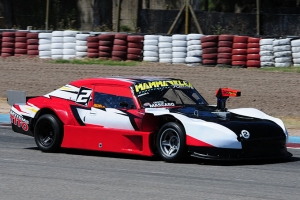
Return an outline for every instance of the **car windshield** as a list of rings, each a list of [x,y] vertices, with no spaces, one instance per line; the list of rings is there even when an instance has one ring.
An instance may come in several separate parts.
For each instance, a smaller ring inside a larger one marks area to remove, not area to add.
[[[138,83],[133,86],[133,90],[140,103],[142,108],[164,107],[168,107],[194,105],[207,105],[207,103],[203,97],[199,94],[189,82],[181,80],[163,80],[159,81],[155,81]]]

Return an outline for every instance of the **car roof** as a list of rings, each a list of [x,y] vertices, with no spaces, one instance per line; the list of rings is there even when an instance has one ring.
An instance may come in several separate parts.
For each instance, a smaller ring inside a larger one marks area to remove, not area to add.
[[[154,81],[161,80],[173,80],[174,78],[161,77],[141,76],[132,76],[128,77],[122,76],[111,76],[107,77],[98,77],[88,78],[77,80],[70,82],[70,85],[73,85],[79,87],[84,85],[88,85],[107,84],[125,86],[129,86],[133,85],[137,83]],[[177,79],[175,80],[179,80],[181,79]]]

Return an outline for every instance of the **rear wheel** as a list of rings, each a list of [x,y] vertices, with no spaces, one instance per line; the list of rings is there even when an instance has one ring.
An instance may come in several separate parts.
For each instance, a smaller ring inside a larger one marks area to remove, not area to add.
[[[160,156],[164,161],[169,162],[179,162],[183,160],[185,155],[186,155],[186,137],[184,129],[180,124],[174,122],[170,122],[162,126],[157,135],[156,140],[156,145],[157,151]]]
[[[50,114],[47,114],[43,115],[38,119],[35,127],[34,134],[35,141],[40,150],[44,151],[45,152],[53,152],[57,151],[60,147],[62,142],[63,134],[63,125],[61,121],[54,115]]]

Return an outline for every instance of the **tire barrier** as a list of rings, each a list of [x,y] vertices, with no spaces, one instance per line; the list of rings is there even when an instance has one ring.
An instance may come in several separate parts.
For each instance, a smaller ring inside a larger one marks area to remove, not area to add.
[[[77,31],[68,30],[64,30],[66,31],[63,31],[63,58],[64,60],[75,59],[76,57],[76,48],[75,50],[76,44],[76,37]]]
[[[26,36],[27,38],[27,55],[30,57],[34,57],[39,56],[39,52],[38,48],[39,44],[39,40],[38,37],[39,33],[35,32],[33,33],[29,32],[29,34],[28,32]]]
[[[51,58],[54,59],[63,59],[63,31],[54,31],[52,32],[51,43]]]
[[[159,36],[158,41],[159,60],[160,63],[172,63],[172,36]]]
[[[204,36],[201,38],[202,52],[202,64],[205,66],[213,66],[217,65],[218,53],[218,35],[207,35],[209,36]]]
[[[99,42],[99,57],[100,59],[104,59],[106,60],[111,58],[112,57],[113,41],[114,43],[115,34],[100,34],[99,36],[98,34]]]
[[[185,59],[185,62],[190,66],[200,65],[202,62],[202,51],[201,38],[205,35],[201,34],[188,34],[187,37],[187,55]]]
[[[87,37],[87,57],[90,58],[98,58],[99,56],[99,40],[98,36],[94,35],[90,35],[92,36]]]
[[[1,56],[2,43],[2,33],[0,33],[0,54]]]
[[[76,33],[75,40],[76,38],[75,46],[76,54],[75,52],[76,58],[82,58],[87,57],[87,39],[89,36],[89,34],[78,33],[77,35]]]
[[[231,65],[232,61],[232,55],[233,37],[235,36],[231,35],[220,35],[218,41],[218,48],[217,65],[222,66]]]
[[[15,47],[14,52],[14,56],[20,56],[27,55],[27,33],[29,32],[25,31],[19,31],[15,32],[15,38],[14,49]]]
[[[294,64],[292,65],[295,67],[300,67],[300,39],[295,39],[297,40],[292,40],[291,43],[291,49],[293,61]]]
[[[176,35],[172,35],[172,63],[175,64],[184,64],[187,56],[187,35],[181,34],[174,34]]]
[[[39,52],[39,58],[43,58],[47,59],[51,58],[51,42],[52,34],[50,33],[39,33],[38,36],[39,40],[39,44],[38,48]]]
[[[274,55],[275,67],[290,67],[292,64],[292,57],[291,42],[290,38],[285,38],[287,39],[279,39],[273,40],[273,49]]]
[[[159,60],[159,53],[158,40],[160,36],[158,35],[145,35],[144,38],[143,55],[143,61],[154,62],[158,62]]]
[[[127,59],[127,39],[128,35],[126,34],[116,33],[118,34],[115,34],[114,42],[113,44],[112,55],[111,59],[117,61],[123,61]]]
[[[275,65],[274,58],[273,47],[273,43],[274,39],[270,38],[266,39],[261,39],[259,43],[260,43],[260,55],[261,67],[274,67]]]
[[[127,60],[132,61],[141,61],[143,56],[143,43],[144,37],[140,35],[128,35],[127,38]]]
[[[247,66],[248,42],[248,36],[234,36],[233,38],[232,55],[232,66],[241,67],[245,67]]]
[[[260,56],[259,51],[260,53],[260,46],[259,41],[260,43],[260,38],[250,37],[248,38],[247,49],[247,61],[246,66],[249,67],[254,67],[259,68],[260,66]]]
[[[3,57],[7,57],[14,56],[14,52],[15,46],[14,48],[15,38],[15,32],[2,32],[2,39],[1,56]]]

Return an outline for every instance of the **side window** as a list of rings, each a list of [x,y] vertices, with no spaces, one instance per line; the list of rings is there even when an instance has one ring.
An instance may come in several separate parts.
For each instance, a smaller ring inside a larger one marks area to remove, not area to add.
[[[134,102],[132,98],[108,94],[96,92],[94,94],[94,107],[103,108],[114,108],[118,109],[123,108],[134,109],[136,108]]]

